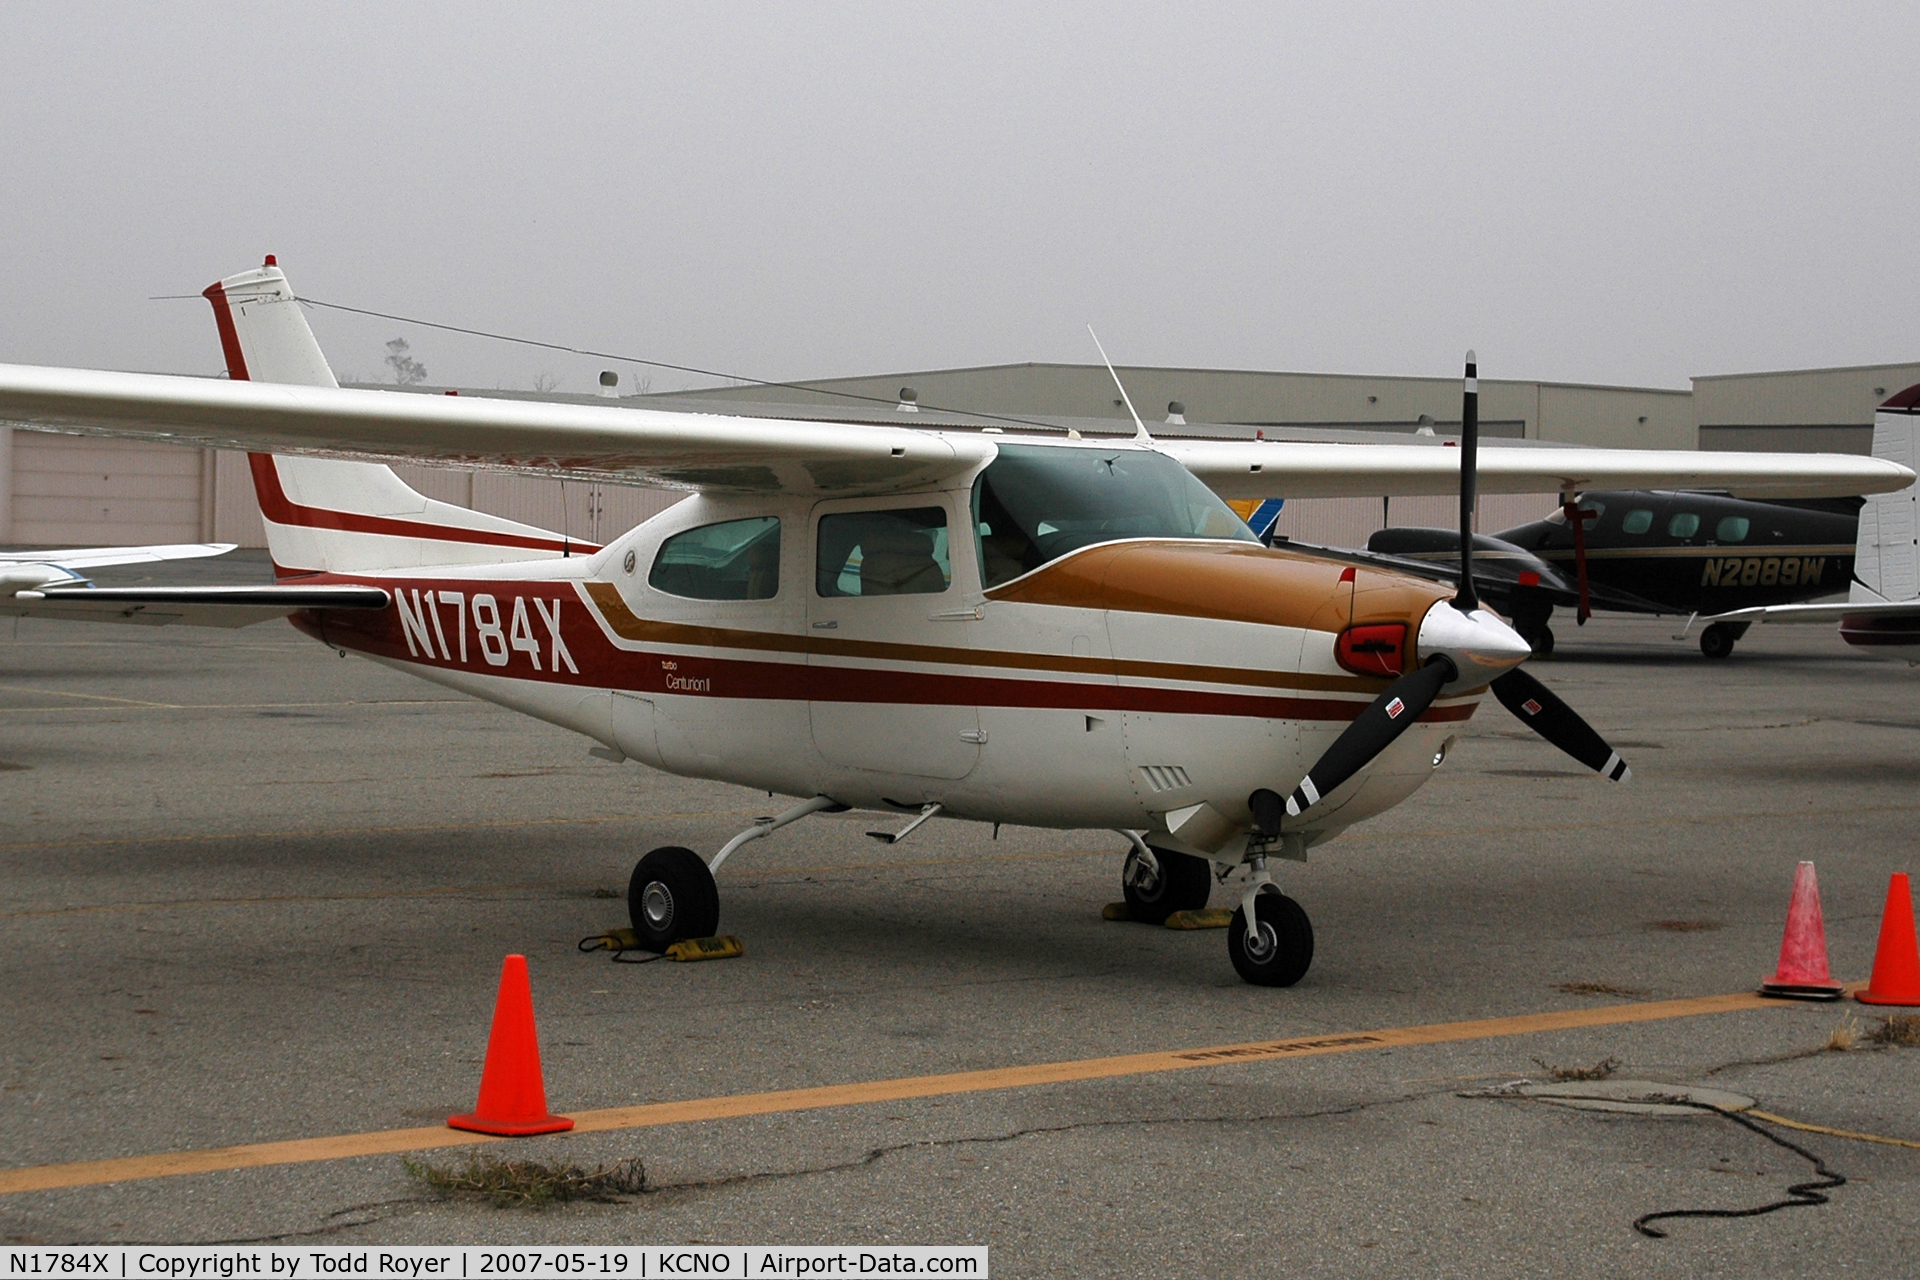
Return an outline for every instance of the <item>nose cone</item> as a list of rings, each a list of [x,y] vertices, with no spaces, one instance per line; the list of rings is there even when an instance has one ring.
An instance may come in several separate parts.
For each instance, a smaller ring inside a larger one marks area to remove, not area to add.
[[[1531,646],[1499,617],[1484,609],[1463,612],[1447,602],[1439,602],[1428,611],[1418,633],[1418,655],[1422,662],[1436,655],[1446,655],[1460,672],[1459,684],[1482,685],[1531,657]]]

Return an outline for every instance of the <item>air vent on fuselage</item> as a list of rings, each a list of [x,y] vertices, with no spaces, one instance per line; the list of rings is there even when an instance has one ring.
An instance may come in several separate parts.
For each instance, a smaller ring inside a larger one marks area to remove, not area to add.
[[[1190,779],[1184,767],[1160,765],[1162,766],[1140,766],[1140,772],[1151,791],[1158,793],[1185,787],[1190,785]]]

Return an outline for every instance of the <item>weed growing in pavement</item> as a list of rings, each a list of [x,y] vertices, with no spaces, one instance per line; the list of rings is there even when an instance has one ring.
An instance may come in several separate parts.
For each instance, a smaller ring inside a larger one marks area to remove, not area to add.
[[[434,1164],[402,1156],[402,1166],[410,1177],[443,1194],[486,1200],[496,1207],[544,1208],[564,1201],[583,1200],[606,1203],[646,1191],[649,1185],[642,1160],[635,1158],[590,1170],[556,1160],[509,1160],[487,1155],[473,1155],[461,1166]]]
[[[1920,1015],[1892,1015],[1878,1020],[1878,1025],[1867,1031],[1865,1039],[1876,1044],[1909,1047],[1920,1047]]]
[[[1534,1063],[1547,1073],[1549,1079],[1554,1082],[1591,1081],[1604,1080],[1612,1076],[1621,1064],[1617,1058],[1608,1057],[1590,1067],[1561,1067],[1552,1065],[1538,1058],[1533,1059]]]
[[[1855,1048],[1860,1040],[1860,1026],[1857,1020],[1851,1016],[1847,1016],[1830,1033],[1824,1047],[1827,1051],[1846,1052]]]

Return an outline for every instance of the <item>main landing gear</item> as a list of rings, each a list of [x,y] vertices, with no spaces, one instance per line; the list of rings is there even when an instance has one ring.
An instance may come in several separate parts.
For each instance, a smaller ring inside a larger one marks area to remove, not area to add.
[[[638,862],[629,881],[628,902],[631,925],[643,949],[662,953],[675,941],[712,937],[718,930],[719,904],[715,875],[727,858],[741,846],[811,814],[823,812],[843,812],[848,808],[824,796],[816,796],[772,817],[761,818],[722,847],[709,864],[688,848],[671,846],[654,849]]]
[[[1213,886],[1210,864],[1205,859],[1150,846],[1131,832],[1126,832],[1134,844],[1122,868],[1123,894],[1128,907],[1128,920],[1159,926],[1176,911],[1204,909]]]
[[[654,849],[638,862],[629,881],[628,898],[631,925],[643,949],[661,953],[675,941],[713,936],[717,932],[719,909],[717,886],[707,864],[688,848],[671,846]]]
[[[1703,630],[1699,643],[1702,654],[1710,659],[1723,659],[1733,652],[1736,641],[1745,634],[1751,624],[1747,622],[1729,623],[1713,623]]]
[[[1269,877],[1265,857],[1255,855],[1248,863],[1249,878],[1228,930],[1229,961],[1244,980],[1255,985],[1286,987],[1296,984],[1309,970],[1314,952],[1314,935],[1308,916],[1297,902],[1281,893]],[[1123,865],[1122,878],[1129,920],[1160,925],[1174,912],[1204,908],[1212,887],[1212,869],[1208,860],[1151,845],[1134,832],[1121,832],[1134,844]]]

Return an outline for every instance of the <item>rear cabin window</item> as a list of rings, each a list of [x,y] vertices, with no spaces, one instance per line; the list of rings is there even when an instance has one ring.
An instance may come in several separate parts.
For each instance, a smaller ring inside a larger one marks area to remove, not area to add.
[[[1716,526],[1716,539],[1723,543],[1736,543],[1744,541],[1748,535],[1750,527],[1750,521],[1747,517],[1730,516],[1720,519]]]
[[[660,547],[648,577],[650,587],[672,595],[699,600],[769,600],[777,595],[780,553],[780,519],[763,517],[706,525],[671,536]]]
[[[1653,512],[1649,509],[1634,509],[1628,511],[1622,519],[1622,532],[1631,535],[1644,534],[1650,530],[1653,520]]]
[[[920,507],[843,513],[824,516],[819,521],[816,566],[816,592],[823,597],[929,594],[944,592],[951,583],[947,513],[942,507]]]
[[[1678,513],[1671,517],[1668,524],[1668,535],[1678,539],[1686,539],[1694,537],[1697,533],[1701,523],[1699,515],[1692,513]]]

